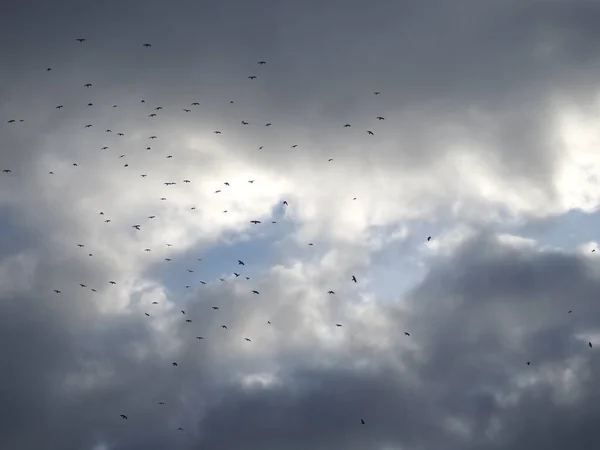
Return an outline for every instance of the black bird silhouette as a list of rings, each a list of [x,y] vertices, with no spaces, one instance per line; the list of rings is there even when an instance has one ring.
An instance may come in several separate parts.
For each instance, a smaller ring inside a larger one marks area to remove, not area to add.
[[[381,116],[378,116],[377,119],[380,120],[385,120],[385,118]]]
[[[332,290],[328,291],[328,294],[334,294],[336,293]]]
[[[149,313],[145,313],[145,315],[149,317],[151,315]]]
[[[215,306],[213,306],[212,309],[214,310],[218,310],[219,308]]]
[[[217,131],[212,132],[215,134],[223,134],[221,132],[217,130]]]
[[[122,414],[119,416],[123,419],[127,420],[128,418],[126,415]]]
[[[144,47],[151,47],[151,44],[146,43],[141,45]]]
[[[364,426],[365,423],[363,419],[361,419],[361,424],[363,424]]]
[[[257,78],[257,76],[249,76],[248,78],[252,80]]]
[[[253,220],[249,222],[255,224],[260,224],[261,222],[257,220]]]
[[[592,343],[590,342],[588,342],[589,347],[592,348]]]
[[[529,360],[527,363],[528,367],[529,366],[531,362]]]
[[[369,135],[373,135],[375,134],[371,131],[367,131],[367,132]]]
[[[352,277],[352,281],[356,283],[357,281],[356,277],[353,275]]]
[[[248,338],[243,338],[247,341],[250,342],[252,341]]]
[[[85,42],[87,40],[84,38],[77,38],[76,40],[81,43]]]
[[[200,105],[199,102],[195,102],[191,103],[191,106],[199,106]]]
[[[374,95],[380,95],[380,92],[374,92]]]
[[[109,281],[109,284],[116,285],[116,282],[114,281]]]
[[[176,362],[172,362],[172,366],[177,367],[178,365],[178,363]]]
[[[349,124],[345,124],[344,127],[351,127],[351,125]]]
[[[267,127],[273,125],[270,123],[268,123],[264,125]]]
[[[262,65],[266,64],[266,61],[260,61],[259,60],[258,65]]]
[[[91,83],[87,83],[83,86],[86,88],[92,87],[92,84]]]
[[[407,332],[404,332],[404,335],[409,336],[411,335]]]
[[[226,329],[228,329],[226,325],[222,325],[221,328]]]
[[[245,263],[243,262],[244,261],[238,260],[238,265],[245,265]]]
[[[159,405],[165,405],[165,403],[163,402],[158,402]]]
[[[342,325],[340,324],[336,324],[336,327],[342,327]]]
[[[178,428],[178,431],[183,431],[183,428],[179,427],[181,428]]]
[[[181,310],[181,312],[184,316],[185,315],[185,311],[183,310]]]
[[[430,235],[427,239],[428,242],[432,239]]]
[[[258,291],[254,290],[252,290],[252,293],[256,295],[260,294],[259,293]]]
[[[187,319],[186,322],[187,323],[192,323],[192,320],[191,319]]]
[[[3,173],[10,173],[13,172],[9,169],[5,169],[4,168]]]
[[[205,339],[201,336],[197,336],[196,339],[201,340]]]

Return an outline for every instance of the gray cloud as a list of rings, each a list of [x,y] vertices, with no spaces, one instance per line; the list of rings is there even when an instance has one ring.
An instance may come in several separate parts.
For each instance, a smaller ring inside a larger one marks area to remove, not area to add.
[[[597,87],[597,3],[552,1],[518,2],[273,2],[79,2],[10,4],[0,18],[1,57],[0,168],[13,171],[0,177],[0,363],[0,390],[5,408],[0,427],[1,448],[101,449],[165,448],[351,448],[465,449],[590,447],[594,439],[596,361],[586,342],[596,340],[598,270],[590,255],[509,244],[494,233],[510,212],[525,229],[545,222],[529,220],[582,207],[557,179],[563,169],[577,167],[554,128],[563,103],[588,107]],[[253,276],[199,285],[199,273],[184,294],[172,288],[190,255],[227,254],[221,246],[253,242],[244,272],[235,262],[203,260],[203,264]],[[381,301],[410,269],[427,274],[389,303]],[[476,232],[454,248],[451,231],[467,224]],[[392,286],[376,286],[385,268],[399,273]],[[577,171],[574,178],[593,195],[595,183]],[[167,255],[175,264],[158,276]],[[105,225],[100,210],[114,222]],[[147,116],[162,105],[155,120]],[[249,229],[251,219],[264,223]],[[422,245],[429,233],[435,242]]]

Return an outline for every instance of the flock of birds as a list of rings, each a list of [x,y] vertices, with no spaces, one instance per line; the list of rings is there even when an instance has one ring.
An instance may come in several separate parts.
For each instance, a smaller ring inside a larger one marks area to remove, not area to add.
[[[155,118],[163,108],[160,106],[155,106],[154,111],[147,115],[150,118]],[[200,106],[200,102],[192,102],[189,108],[182,108],[185,113],[191,112],[192,108]],[[6,120],[8,124],[22,123],[25,119],[13,119]],[[142,224],[133,224],[131,227],[140,232],[142,228]],[[171,186],[177,184],[175,181],[168,181],[163,183],[166,186]],[[7,174],[13,173],[11,168],[4,168],[2,173]],[[82,86],[87,89],[94,87],[92,83],[86,83]],[[87,41],[85,38],[79,38],[75,40],[81,44]],[[260,220],[252,220],[249,222],[255,225],[261,224]],[[244,261],[238,259],[237,264],[241,267],[245,266]],[[247,77],[250,80],[255,80],[259,77],[256,75],[251,75]],[[385,116],[376,116],[377,121],[385,121]],[[358,283],[356,276],[352,275],[350,282]],[[250,292],[254,295],[261,295],[258,290],[254,289]],[[257,64],[261,67],[265,65],[266,61],[260,60]],[[365,132],[370,136],[374,136],[374,132],[370,129]],[[128,416],[124,413],[119,416],[124,420],[128,420]],[[108,280],[108,285],[116,285],[116,281],[112,280]],[[241,121],[242,126],[248,126],[249,122],[245,120]],[[237,278],[243,274],[233,271],[233,275]],[[148,138],[153,141],[159,137],[155,135],[152,135]],[[212,132],[216,135],[223,134],[219,129]],[[188,184],[192,181],[188,179],[184,179],[181,183]],[[172,361],[172,367],[179,367],[178,362]],[[145,48],[150,48],[151,44],[146,43],[141,45]],[[224,189],[231,185],[226,181],[223,183]],[[149,215],[148,220],[156,219],[156,215]],[[80,288],[87,288],[87,284],[79,283]],[[61,294],[61,289],[54,289],[55,294]],[[330,295],[335,295],[335,291],[330,290],[326,293]],[[213,311],[219,311],[219,306],[212,306]],[[245,342],[253,342],[249,337],[244,337]],[[218,194],[223,191],[220,189],[216,189],[213,194]],[[192,323],[192,319],[186,318],[184,323]],[[60,104],[55,107],[57,109],[63,109],[64,105]],[[349,128],[352,124],[346,123],[342,128]],[[120,137],[125,135],[121,131],[115,134]],[[225,330],[228,330],[228,326],[224,324],[220,327]],[[100,150],[108,150],[110,146],[103,146]],[[285,199],[281,204],[287,207],[288,203]],[[92,102],[88,102],[86,106],[90,107],[94,106]],[[93,124],[86,124],[84,128],[91,128]],[[166,257],[165,261],[170,263],[173,259]],[[110,223],[111,219],[105,218],[104,223]],[[139,175],[145,179],[148,175],[144,173]],[[76,245],[82,249],[85,245],[80,243]],[[267,127],[273,126],[270,122],[263,125]],[[342,327],[342,324],[336,322],[335,327]],[[196,336],[196,339],[203,340],[204,336]],[[160,406],[165,405],[165,402],[161,401],[157,404]],[[105,133],[112,133],[112,129],[106,129]],[[256,180],[248,180],[248,184],[253,184]],[[105,213],[100,210],[99,215],[105,217]],[[151,248],[145,248],[144,252],[151,252]],[[299,144],[293,144],[290,148],[296,148]],[[160,201],[166,201],[167,197],[161,197]],[[200,280],[200,284],[205,285],[206,281]],[[93,293],[98,291],[93,288],[89,288]],[[410,333],[405,331],[404,336],[410,336]],[[158,302],[153,301],[151,305],[158,305]],[[73,161],[72,166],[77,167],[77,163]],[[364,425],[365,421],[361,418],[360,423]],[[45,70],[49,72],[53,69],[49,67]],[[377,96],[381,93],[377,91],[373,94]],[[173,155],[167,155],[166,158],[171,159]],[[54,171],[50,171],[48,175],[54,175]],[[144,314],[149,317],[152,315],[148,312]],[[188,272],[193,273],[193,269],[187,269]],[[141,99],[142,104],[146,103],[145,99]],[[123,154],[118,157],[123,158],[127,155]],[[183,428],[179,427],[177,431],[183,431]],[[185,311],[181,310],[182,315],[186,315]],[[173,246],[167,242],[166,247]],[[152,150],[149,145],[146,150]],[[426,240],[431,241],[431,235]],[[88,253],[88,256],[93,256],[93,253]],[[185,285],[185,288],[190,288],[190,285]],[[592,343],[589,341],[589,347],[592,347]],[[251,277],[245,276],[246,281]],[[527,361],[527,365],[530,365],[531,361]],[[220,281],[226,281],[222,278],[219,278]],[[116,103],[112,108],[117,108]],[[259,146],[259,151],[264,146]],[[128,167],[127,162],[123,167]],[[227,213],[227,210],[223,210],[223,213]],[[314,243],[308,243],[310,247]],[[268,320],[266,324],[272,324]],[[229,102],[233,105],[233,100]],[[330,163],[334,159],[329,159]],[[196,207],[191,207],[192,211]],[[199,257],[198,261],[203,260]],[[276,223],[274,220],[272,223]]]

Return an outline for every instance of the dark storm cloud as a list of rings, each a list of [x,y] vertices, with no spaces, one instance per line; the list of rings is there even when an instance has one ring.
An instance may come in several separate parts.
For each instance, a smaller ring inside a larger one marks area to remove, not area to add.
[[[0,304],[0,390],[5,406],[0,426],[0,448],[89,448],[103,441],[125,450],[179,445],[183,448],[376,448],[403,445],[411,449],[586,448],[599,439],[591,421],[597,416],[594,381],[584,374],[599,370],[585,337],[596,332],[598,275],[595,263],[579,256],[510,248],[484,233],[436,264],[426,279],[412,291],[409,311],[381,305],[374,308],[388,320],[381,328],[349,310],[358,295],[325,269],[310,279],[279,276],[209,285],[171,307],[140,304],[124,315],[102,314],[99,303],[116,301],[120,287],[107,286],[118,267],[60,247],[59,234],[101,247],[74,217],[71,198],[84,194],[86,182],[109,176],[92,160],[108,127],[127,132],[126,147],[142,150],[151,129],[163,140],[180,134],[175,125],[210,132],[225,123],[229,147],[254,150],[263,142],[258,130],[249,138],[232,128],[245,118],[258,126],[273,120],[275,131],[261,154],[232,153],[242,161],[257,161],[284,173],[309,172],[314,157],[346,155],[350,164],[388,172],[429,167],[445,149],[443,140],[459,136],[486,142],[498,163],[490,163],[502,178],[523,179],[552,199],[556,149],[548,137],[548,96],[558,93],[581,101],[597,88],[598,6],[597,2],[361,2],[357,1],[305,2],[12,2],[0,15],[1,166],[15,172],[0,182],[3,203],[10,196],[13,207],[44,207],[50,216],[0,211],[18,220],[1,228],[8,240],[0,245],[4,264],[20,245],[30,253],[6,270]],[[49,153],[80,162],[91,171],[71,177],[62,205],[48,207],[45,186],[27,169]],[[569,404],[555,400],[559,387],[541,376],[569,365],[571,357],[582,359],[574,370],[581,395]],[[280,383],[260,389],[239,387],[232,372],[249,373],[279,369]],[[341,346],[324,348],[323,338],[313,328],[315,307],[327,323],[343,322]],[[179,119],[170,113],[198,99],[203,105],[200,115]],[[171,111],[152,126],[141,120],[158,104]],[[280,149],[299,142],[307,154],[292,162]],[[462,421],[471,431],[461,435],[443,428],[448,417]],[[518,388],[515,376],[540,377],[536,384]],[[398,134],[393,136],[374,120],[380,113]],[[164,154],[147,158],[149,168],[162,168]],[[337,296],[316,301],[310,297],[333,288]],[[370,127],[384,137],[382,143],[363,136]],[[495,419],[502,426],[494,437],[486,433]],[[512,407],[497,397],[519,393]],[[95,124],[90,134],[80,131],[88,119]],[[78,286],[78,282],[99,289],[98,295]],[[140,98],[149,101],[138,120]],[[353,123],[351,134],[342,135],[345,122]],[[382,349],[367,340],[392,343]],[[31,285],[16,286],[17,274]],[[438,132],[445,125],[459,125],[451,131]],[[13,117],[26,123],[6,125]],[[255,63],[267,59],[265,71]],[[169,349],[170,340],[183,344]],[[212,160],[201,168],[213,170]]]
[[[575,340],[575,334],[595,329],[594,319],[600,313],[594,299],[600,280],[595,264],[577,256],[506,247],[485,233],[466,243],[451,259],[441,262],[412,294],[411,302],[420,306],[409,312],[387,312],[399,316],[408,314],[409,338],[391,321],[392,328],[371,331],[395,340],[414,339],[420,349],[414,352],[398,347],[366,369],[351,368],[352,361],[364,356],[356,349],[335,358],[334,368],[292,369],[281,373],[281,384],[263,388],[232,388],[214,400],[201,426],[202,440],[197,448],[235,447],[241,440],[250,448],[365,448],[401,447],[431,449],[444,445],[448,448],[561,448],[566,444],[584,449],[598,438],[589,423],[598,411],[593,400],[597,391],[591,375],[598,369],[593,350],[587,347],[587,341]],[[519,388],[515,383],[516,377],[539,377],[550,371],[560,372],[570,367],[574,370],[574,390],[581,392],[571,402],[561,403],[557,397],[568,381],[539,378],[535,384]],[[470,431],[463,436],[444,427],[447,419],[459,419]],[[514,404],[503,403],[501,398],[511,394],[519,396]],[[406,369],[389,363],[395,352]],[[494,435],[490,434],[495,420],[502,425]],[[573,366],[572,357],[582,358],[580,366]],[[227,430],[236,423],[236,434]],[[364,418],[368,425],[360,426],[360,418]]]

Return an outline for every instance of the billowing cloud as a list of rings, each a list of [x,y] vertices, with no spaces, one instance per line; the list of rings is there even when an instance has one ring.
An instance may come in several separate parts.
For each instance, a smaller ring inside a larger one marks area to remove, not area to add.
[[[199,6],[184,2],[81,3],[12,5],[0,19],[3,57],[0,115],[0,270],[1,390],[5,408],[0,433],[1,447],[22,449],[247,448],[409,449],[584,448],[597,439],[593,427],[596,365],[598,266],[596,262],[597,154],[597,5],[593,2],[374,2],[230,2]]]

